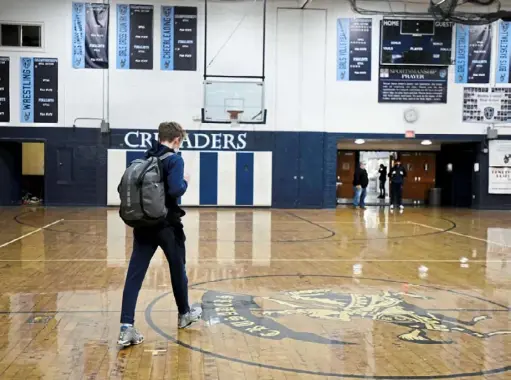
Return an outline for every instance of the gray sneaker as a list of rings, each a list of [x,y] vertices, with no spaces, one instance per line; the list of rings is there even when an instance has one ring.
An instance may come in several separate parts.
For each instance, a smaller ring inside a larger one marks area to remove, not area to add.
[[[200,320],[202,315],[202,308],[198,306],[194,307],[192,307],[188,313],[181,315],[179,315],[178,320],[178,328],[181,329],[185,328],[196,322]]]
[[[124,347],[127,347],[131,345],[138,345],[144,341],[144,337],[135,327],[131,326],[122,326],[117,344]]]

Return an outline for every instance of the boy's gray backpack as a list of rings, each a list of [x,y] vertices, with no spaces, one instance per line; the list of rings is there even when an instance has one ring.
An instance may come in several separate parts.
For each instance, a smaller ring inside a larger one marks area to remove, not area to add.
[[[165,218],[168,211],[165,205],[165,190],[162,166],[161,163],[164,159],[172,155],[171,151],[159,157],[152,157],[134,160],[125,171],[118,187],[121,202],[119,214],[122,219],[128,226],[136,228],[139,227],[149,227],[161,223]]]

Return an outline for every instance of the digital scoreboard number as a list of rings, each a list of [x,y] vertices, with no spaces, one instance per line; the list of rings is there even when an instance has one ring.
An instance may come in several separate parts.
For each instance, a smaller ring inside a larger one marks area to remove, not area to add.
[[[421,20],[410,20],[386,19],[381,21],[381,40],[380,63],[383,65],[412,65],[416,66],[427,65],[446,66],[452,64],[452,52],[453,30],[454,23],[445,21]]]

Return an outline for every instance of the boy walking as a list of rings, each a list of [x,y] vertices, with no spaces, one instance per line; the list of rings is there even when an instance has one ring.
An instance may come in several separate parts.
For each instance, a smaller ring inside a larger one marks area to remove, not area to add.
[[[184,175],[184,161],[177,153],[185,135],[185,131],[177,122],[164,122],[159,125],[159,141],[154,140],[151,147],[146,153],[146,157],[161,157],[165,155],[161,162],[165,191],[165,205],[168,211],[166,219],[156,226],[133,228],[133,250],[128,269],[123,295],[121,317],[121,329],[118,341],[118,345],[126,347],[132,344],[141,344],[145,338],[134,326],[134,316],[138,295],[151,260],[157,248],[161,247],[169,264],[173,291],[179,314],[178,319],[178,328],[184,328],[201,319],[202,310],[200,307],[190,308],[188,298],[188,281],[185,266],[185,236],[180,218],[186,214],[178,205],[178,199],[187,191],[188,179]]]

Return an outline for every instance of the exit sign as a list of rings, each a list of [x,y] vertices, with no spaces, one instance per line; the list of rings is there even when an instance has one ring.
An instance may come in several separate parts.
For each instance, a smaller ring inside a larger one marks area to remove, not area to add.
[[[415,138],[415,131],[411,130],[407,130],[409,131],[405,131],[405,138]]]

